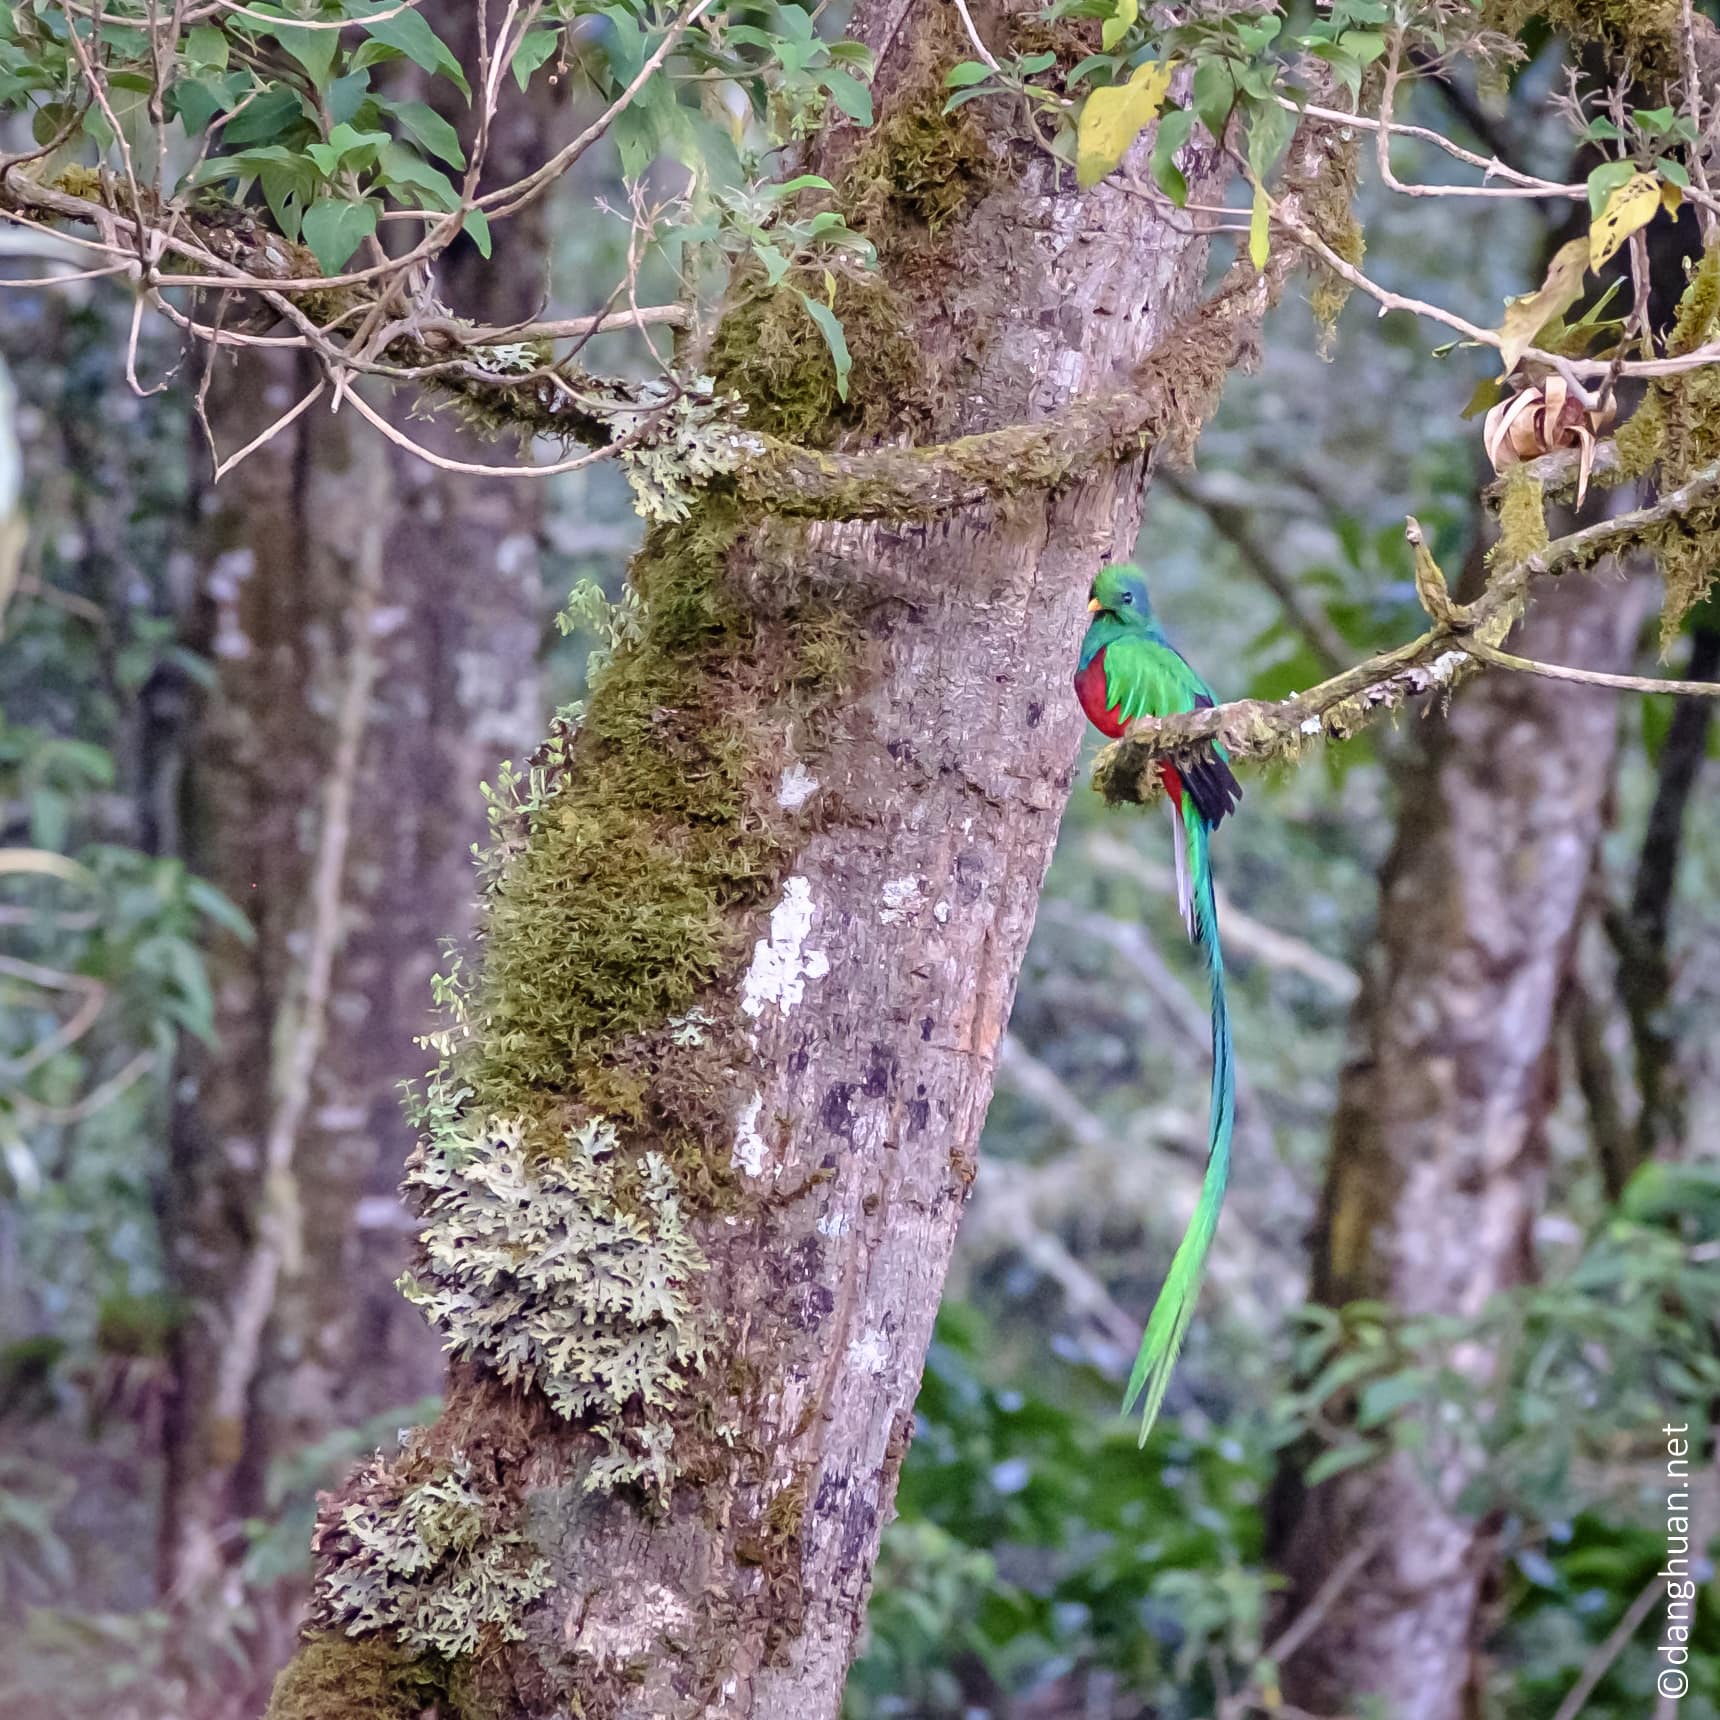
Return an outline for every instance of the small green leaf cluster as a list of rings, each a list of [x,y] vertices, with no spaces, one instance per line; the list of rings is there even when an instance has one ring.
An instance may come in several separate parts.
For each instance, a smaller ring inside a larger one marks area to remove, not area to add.
[[[384,1487],[343,1508],[338,1532],[351,1544],[346,1556],[331,1564],[319,1581],[319,1606],[349,1637],[390,1630],[406,1647],[455,1659],[474,1654],[487,1641],[518,1641],[525,1634],[519,1616],[554,1586],[547,1562],[524,1552],[524,1537],[497,1522],[495,1507],[475,1485],[468,1460],[458,1455],[444,1472],[391,1496]]]
[[[707,1263],[685,1224],[676,1174],[656,1152],[624,1167],[614,1125],[597,1118],[570,1129],[560,1153],[532,1153],[517,1124],[502,1120],[429,1136],[410,1160],[405,1186],[422,1201],[424,1262],[401,1280],[401,1289],[445,1335],[449,1349],[484,1363],[508,1383],[539,1388],[559,1415],[590,1427],[605,1449],[584,1480],[591,1491],[637,1482],[665,1495],[674,1474],[667,1417],[689,1379],[706,1363],[708,1337],[692,1292]]]

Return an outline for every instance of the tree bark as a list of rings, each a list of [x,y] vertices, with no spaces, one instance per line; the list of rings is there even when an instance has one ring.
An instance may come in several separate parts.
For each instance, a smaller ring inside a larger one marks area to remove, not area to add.
[[[427,1196],[430,1279],[458,1288],[443,1309],[457,1340],[487,1296],[519,1294],[511,1265],[487,1286],[458,1276],[458,1260],[539,1198],[532,1165],[564,1166],[571,1126],[618,1129],[615,1200],[625,1206],[648,1154],[676,1189],[707,1270],[682,1269],[709,1338],[704,1367],[642,1424],[636,1395],[596,1429],[499,1380],[482,1341],[456,1373],[443,1419],[399,1459],[358,1476],[321,1514],[321,1625],[274,1695],[279,1719],[397,1711],[351,1698],[355,1666],[376,1667],[380,1545],[426,1553],[413,1516],[430,1485],[477,1488],[490,1552],[441,1552],[431,1577],[402,1576],[380,1610],[408,1661],[429,1640],[492,1713],[812,1720],[836,1713],[911,1427],[913,1404],[1024,948],[1070,782],[1081,720],[1067,685],[1092,575],[1134,545],[1144,466],[1138,455],[929,524],[812,524],[750,516],[717,486],[686,523],[658,527],[632,573],[648,618],[595,691],[584,727],[543,752],[552,780],[533,797],[492,897],[463,1084],[473,1087],[458,1151],[429,1140],[419,1184],[446,1191],[466,1163],[525,1139],[525,1167],[474,1232],[457,1229],[444,1193]],[[942,73],[969,50],[947,9],[883,0],[858,14],[857,33],[880,51],[877,128],[831,139],[821,161],[881,251],[884,305],[855,358],[856,436],[923,441],[1030,420],[1130,377],[1198,298],[1207,245],[1187,224],[1112,186],[1078,195],[1065,172],[1014,137],[1013,117],[945,119]],[[716,332],[716,360],[748,343],[733,377],[768,432],[786,429],[778,301],[749,301]],[[689,1009],[676,964],[714,908],[724,953]],[[648,1440],[677,1476],[650,1491],[606,1480],[602,1464]],[[494,1553],[522,1599],[503,1616],[482,1614],[475,1562]],[[421,1602],[481,1623],[479,1654],[424,1618]],[[1222,188],[1216,153],[1197,145],[1186,159],[1197,202]],[[842,662],[822,695],[807,655],[834,639]],[[587,910],[620,871],[630,882],[599,925]],[[720,865],[707,830],[729,820],[739,858]],[[558,1223],[556,1252],[595,1205],[589,1196]],[[863,366],[913,359],[872,393]],[[522,1232],[513,1261],[543,1259],[542,1234]],[[639,971],[611,986],[605,967],[631,951]],[[562,1317],[539,1303],[509,1338]],[[710,784],[735,774],[742,816]],[[1190,416],[1206,411],[1190,356]],[[391,1684],[432,1677],[423,1658]],[[653,941],[667,916],[687,934]]]
[[[1546,1172],[1544,1128],[1556,1088],[1555,1012],[1571,957],[1617,749],[1618,699],[1611,691],[1498,674],[1464,687],[1444,723],[1420,744],[1401,777],[1397,837],[1382,876],[1380,945],[1357,1006],[1315,1244],[1313,1296],[1332,1308],[1360,1298],[1388,1299],[1401,1314],[1476,1316],[1490,1297],[1533,1274],[1531,1228]],[[1454,1506],[1467,1474],[1449,1462],[1428,1480],[1424,1455],[1402,1454],[1334,1478],[1290,1501],[1277,1553],[1292,1582],[1292,1604],[1306,1604],[1352,1547],[1377,1536],[1378,1549],[1282,1672],[1286,1700],[1315,1713],[1348,1712],[1371,1697],[1400,1720],[1452,1720],[1469,1711],[1481,1597],[1492,1559],[1488,1528]],[[1596,581],[1567,581],[1542,592],[1515,649],[1541,659],[1623,671],[1632,658],[1643,606]],[[1475,1357],[1476,1391],[1486,1390],[1488,1360]]]

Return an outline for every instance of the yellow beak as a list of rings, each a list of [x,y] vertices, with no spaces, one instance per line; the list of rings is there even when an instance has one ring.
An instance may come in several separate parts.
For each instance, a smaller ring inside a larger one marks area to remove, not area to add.
[[[1095,613],[1100,612],[1103,606],[1097,598],[1091,598],[1087,607],[1090,613]]]

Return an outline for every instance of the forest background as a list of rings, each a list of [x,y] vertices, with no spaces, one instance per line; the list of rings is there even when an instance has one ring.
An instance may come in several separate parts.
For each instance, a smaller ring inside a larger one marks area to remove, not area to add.
[[[1354,1559],[1289,1618],[1277,1604],[1303,1493],[1407,1464],[1429,1483],[1378,1512],[1377,1534],[1444,1548],[1470,1587],[1463,1626],[1434,1651],[1478,1715],[1670,1716],[1660,1642],[1667,1425],[1691,1428],[1698,1547],[1720,1534],[1715,1315],[1720,1299],[1720,832],[1710,703],[1498,676],[1289,766],[1257,772],[1216,850],[1242,1075],[1237,1177],[1196,1333],[1149,1449],[1114,1414],[1120,1381],[1197,1182],[1205,1137],[1206,1003],[1178,930],[1163,818],[1074,790],[1025,964],[844,1712],[859,1716],[1186,1716],[1270,1711],[1282,1672],[1313,1633],[1387,1635]],[[258,1714],[304,1614],[316,1493],[436,1414],[445,1366],[436,1335],[396,1293],[416,1224],[395,1193],[418,1131],[399,1102],[472,925],[473,853],[546,725],[628,635],[622,575],[644,529],[614,462],[526,486],[439,470],[314,406],[214,484],[202,426],[230,453],[272,426],[312,376],[303,353],[255,354],[201,376],[109,280],[64,280],[0,298],[1,842],[68,865],[0,877],[0,1609],[0,1710],[49,1720]],[[1470,395],[1492,366],[1359,298],[1329,327],[1302,283],[1266,319],[1257,370],[1232,379],[1192,466],[1159,469],[1136,551],[1165,622],[1224,698],[1278,699],[1421,630],[1407,514],[1445,568],[1479,565],[1489,469]],[[1345,1296],[1329,1220],[1348,1154],[1367,1175],[1369,1079],[1383,1042],[1441,1072],[1389,1094],[1397,1128],[1436,1155],[1503,1093],[1523,1123],[1521,1151],[1486,1190],[1425,1188],[1378,1218],[1427,1272],[1426,1295]],[[1366,177],[1357,196],[1371,278],[1490,327],[1588,217],[1559,204],[1396,197]],[[591,311],[577,284],[626,272],[651,176],[604,139],[488,264],[465,242],[445,268],[468,316],[562,315]],[[1656,575],[1633,559],[1545,591],[1529,624],[1537,657],[1710,681],[1720,666],[1720,615],[1700,605],[1660,648]],[[1510,79],[1429,76],[1405,98],[1408,115],[1477,151],[1567,178],[1566,47],[1534,33]],[[225,1435],[189,1409],[230,1389],[232,1342],[199,1312],[232,1301],[285,1184],[298,1218]],[[1681,1718],[1720,1716],[1720,1590],[1706,1560]],[[545,76],[496,148],[527,164],[583,94],[575,76]],[[1441,1295],[1472,1233],[1519,1224],[1522,1248],[1452,1300]],[[488,461],[496,445],[397,403],[388,414],[440,452]],[[29,278],[79,266],[12,228],[0,234],[0,273]],[[1390,161],[1405,182],[1461,178],[1442,151],[1402,136]],[[595,337],[610,371],[652,374],[640,333]],[[326,1013],[311,1072],[291,1075],[309,1009]],[[331,888],[341,935],[326,951],[313,930]],[[1417,1046],[1429,1016],[1474,1031]],[[331,882],[323,829],[336,817],[345,847]],[[461,8],[424,6],[455,41]]]

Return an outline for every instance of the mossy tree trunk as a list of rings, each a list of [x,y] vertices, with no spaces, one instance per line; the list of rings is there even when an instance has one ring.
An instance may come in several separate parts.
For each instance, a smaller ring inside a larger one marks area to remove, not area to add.
[[[412,1179],[427,1216],[416,1292],[462,1355],[440,1423],[325,1504],[317,1629],[275,1691],[280,1720],[442,1712],[811,1720],[835,1714],[912,1423],[913,1403],[1034,909],[1070,785],[1081,721],[1067,684],[1093,573],[1133,549],[1145,464],[1139,452],[931,523],[810,524],[756,515],[715,484],[682,520],[655,525],[631,573],[646,619],[597,683],[582,726],[546,744],[489,892],[481,976],[461,1008]],[[838,294],[856,364],[850,401],[837,401],[821,341],[794,296],[741,286],[710,361],[763,429],[821,446],[921,442],[1042,418],[1074,397],[1124,385],[1200,296],[1207,246],[1186,220],[1112,186],[1082,194],[995,103],[943,117],[942,72],[969,52],[950,7],[879,0],[856,23],[880,54],[877,128],[826,139],[817,160],[881,253],[880,284]],[[1213,151],[1186,152],[1196,202],[1222,188]],[[981,11],[979,27],[1007,47],[1010,19]],[[1190,364],[1187,415],[1211,407]]]
[[[1358,1299],[1387,1300],[1404,1315],[1476,1316],[1492,1296],[1533,1276],[1532,1224],[1544,1193],[1546,1120],[1557,1093],[1555,1024],[1616,764],[1618,701],[1611,692],[1505,674],[1472,683],[1457,695],[1448,721],[1423,733],[1399,780],[1399,827],[1382,878],[1379,939],[1355,1014],[1315,1245],[1312,1296],[1333,1308]],[[1285,1698],[1307,1712],[1350,1713],[1374,1700],[1399,1720],[1458,1720],[1473,1708],[1493,1554],[1488,1526],[1457,1507],[1468,1472],[1421,1451],[1348,1472],[1289,1500],[1274,1554],[1293,1580],[1292,1604],[1306,1605],[1359,1545],[1375,1547],[1281,1673]],[[1642,595],[1571,580],[1545,589],[1512,648],[1540,659],[1617,671],[1629,669],[1643,615]],[[1490,1358],[1470,1354],[1478,1392],[1487,1389]]]
[[[262,1512],[268,1465],[332,1434],[437,1392],[444,1369],[434,1336],[390,1288],[407,1261],[412,1231],[397,1189],[414,1134],[399,1109],[399,1082],[426,1062],[414,1039],[433,1027],[429,987],[445,940],[468,934],[473,918],[472,846],[486,834],[478,783],[533,745],[542,722],[533,667],[544,618],[537,562],[539,488],[451,475],[395,451],[351,417],[310,411],[252,455],[204,497],[195,633],[217,673],[187,748],[186,857],[248,914],[255,943],[224,938],[213,957],[218,1044],[189,1052],[174,1123],[167,1219],[169,1252],[184,1313],[176,1332],[160,1554],[162,1589],[195,1618],[244,1552],[243,1521]],[[300,354],[221,365],[207,403],[222,453],[245,446],[313,385],[319,372]],[[529,220],[500,234],[495,268],[467,253],[448,265],[462,303],[499,324],[534,312],[541,284],[544,232]],[[336,948],[312,1073],[284,1178],[263,1168],[299,1036],[307,1030],[306,973],[319,937]],[[318,902],[315,875],[340,748],[341,699],[369,658],[348,824],[332,902]],[[256,1713],[304,1610],[302,1582],[253,1599],[252,1683],[222,1713]],[[236,1303],[274,1207],[285,1253],[254,1354],[235,1359]],[[541,156],[547,133],[533,104],[514,103],[493,148],[518,171]],[[412,434],[451,456],[490,459],[483,444],[451,425],[416,423]],[[244,1369],[241,1415],[223,1414],[221,1377]]]

